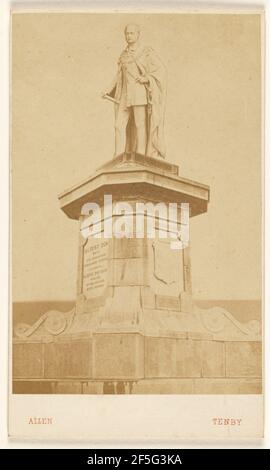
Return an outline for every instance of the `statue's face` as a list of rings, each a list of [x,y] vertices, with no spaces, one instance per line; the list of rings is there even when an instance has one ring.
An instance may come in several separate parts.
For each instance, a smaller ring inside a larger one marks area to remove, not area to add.
[[[135,26],[137,25],[129,25],[126,27],[125,34],[126,40],[128,44],[132,44],[136,42],[138,40],[139,36],[139,32],[137,27]]]

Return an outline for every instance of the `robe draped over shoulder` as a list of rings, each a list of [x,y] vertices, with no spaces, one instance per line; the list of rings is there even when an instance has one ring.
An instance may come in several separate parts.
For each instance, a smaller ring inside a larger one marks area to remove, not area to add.
[[[134,55],[134,59],[141,75],[148,79],[148,84],[140,86],[146,86],[147,92],[147,141],[146,156],[157,156],[165,158],[164,123],[165,105],[166,99],[167,73],[166,69],[160,58],[152,48],[147,46],[140,46]],[[123,90],[123,74],[121,57],[125,52],[124,50],[118,61],[118,71],[111,89],[112,95],[120,103]],[[127,128],[127,143],[126,148],[130,150],[135,148],[134,141],[135,137],[134,130],[134,124],[131,118]],[[116,104],[116,116],[120,105]]]

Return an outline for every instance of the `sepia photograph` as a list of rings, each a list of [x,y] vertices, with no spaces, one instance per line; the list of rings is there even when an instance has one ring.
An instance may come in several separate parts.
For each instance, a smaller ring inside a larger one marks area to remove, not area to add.
[[[191,408],[193,396],[263,396],[262,369],[262,271],[263,85],[263,12],[163,13],[13,12],[11,17],[11,304],[12,346],[10,350],[12,395],[146,395],[189,396]]]

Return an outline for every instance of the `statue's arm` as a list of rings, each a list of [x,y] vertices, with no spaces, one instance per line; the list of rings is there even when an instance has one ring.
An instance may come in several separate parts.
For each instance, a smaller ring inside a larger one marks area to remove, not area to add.
[[[110,85],[104,90],[102,94],[103,96],[107,94],[110,95],[116,86],[118,78],[118,73],[114,78]]]
[[[102,92],[102,96],[106,95],[110,95],[116,87],[117,83],[119,79],[119,75],[121,72],[121,65],[119,60],[118,65],[118,70],[109,86]]]

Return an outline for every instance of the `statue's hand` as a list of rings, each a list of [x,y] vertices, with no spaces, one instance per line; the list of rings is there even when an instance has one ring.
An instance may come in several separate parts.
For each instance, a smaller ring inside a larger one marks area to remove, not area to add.
[[[139,82],[141,84],[145,84],[149,83],[149,82],[148,78],[142,75],[143,76],[140,76],[136,78],[136,82]]]

